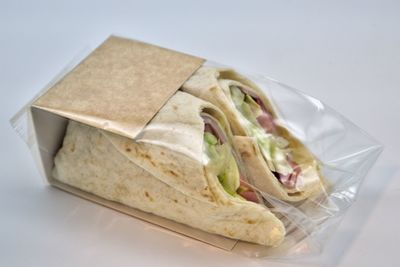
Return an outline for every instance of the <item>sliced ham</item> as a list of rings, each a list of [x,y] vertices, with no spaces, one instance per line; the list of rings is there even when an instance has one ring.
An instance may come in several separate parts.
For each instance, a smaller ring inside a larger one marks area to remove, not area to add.
[[[255,203],[259,203],[258,197],[257,196],[255,192],[250,190],[248,191],[244,191],[239,194],[242,197],[248,201],[255,202]]]
[[[201,116],[205,124],[205,127],[204,132],[208,132],[212,134],[216,137],[220,144],[224,144],[227,140],[227,138],[225,134],[221,128],[220,127],[217,121],[210,115],[206,113],[202,113]]]
[[[247,186],[247,183],[243,177],[241,175],[240,185],[238,191],[240,196],[244,198],[249,201],[256,202],[254,203],[259,203],[259,200],[257,194],[251,189]]]
[[[258,123],[259,123],[262,128],[268,133],[273,133],[276,131],[276,127],[273,121],[273,120],[272,116],[268,113],[265,113],[263,110],[263,113],[256,118]]]
[[[260,107],[263,113],[256,118],[261,127],[267,132],[265,133],[276,133],[276,127],[272,114],[269,112],[261,98],[252,91],[247,89],[247,88],[242,87],[238,87],[242,92],[243,93],[249,95]]]
[[[253,98],[253,99],[260,107],[263,113],[257,117],[257,121],[260,125],[265,131],[266,133],[275,134],[277,133],[277,128],[272,115],[267,109],[264,103],[259,96],[257,96],[254,92],[242,87],[238,89],[240,89],[243,93],[248,95]],[[293,161],[289,155],[287,155],[288,162],[292,168],[293,172],[286,175],[277,172],[273,172],[274,176],[287,188],[294,188],[296,185],[297,179],[301,172],[300,166],[294,161]]]

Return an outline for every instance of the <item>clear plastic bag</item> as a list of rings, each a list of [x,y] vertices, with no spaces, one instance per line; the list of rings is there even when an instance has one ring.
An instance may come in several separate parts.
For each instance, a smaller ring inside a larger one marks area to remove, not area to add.
[[[356,199],[360,187],[364,178],[377,159],[383,148],[381,144],[339,113],[320,101],[300,91],[272,79],[262,76],[246,75],[261,88],[273,104],[283,125],[301,141],[320,161],[321,172],[328,186],[323,192],[296,204],[288,205],[269,196],[263,195],[268,201],[272,201],[272,204],[277,211],[296,228],[301,230],[286,237],[286,241],[277,249],[266,250],[264,255],[254,255],[250,249],[247,255],[258,256],[267,255],[271,257],[286,258],[317,254],[321,252],[329,236],[334,234],[336,228],[348,209]]]
[[[270,102],[276,114],[275,123],[285,128],[309,150],[318,162],[319,169],[325,181],[319,192],[299,201],[285,201],[257,187],[252,176],[231,139],[235,138],[231,131],[228,119],[223,120],[227,140],[220,142],[230,144],[228,151],[233,154],[241,175],[248,177],[241,183],[253,192],[257,192],[258,204],[269,210],[282,221],[286,232],[283,242],[278,247],[263,246],[246,242],[238,243],[233,250],[251,257],[265,257],[283,259],[307,256],[321,252],[326,241],[332,234],[347,210],[355,200],[362,181],[382,150],[382,146],[375,140],[341,115],[315,98],[267,77],[259,75],[244,75],[261,89]],[[169,116],[182,121],[167,120],[168,116],[157,115],[133,141],[133,146],[144,146],[159,147],[164,154],[166,150],[190,159],[201,166],[207,166],[210,160],[202,149],[202,154],[193,148],[195,143],[204,149],[203,130],[201,130],[201,139],[190,131],[184,130],[193,126],[191,122],[178,116]],[[12,126],[33,151],[39,162],[38,151],[45,148],[38,147],[37,141],[32,124],[30,109],[33,100],[11,119]],[[169,186],[174,187],[187,198],[196,199],[195,191],[192,195],[185,184],[178,184],[161,174],[157,177],[157,172],[126,156],[130,160]],[[55,80],[42,91],[42,94],[77,64],[75,59]],[[206,61],[205,66],[213,68],[221,68],[221,65]],[[100,130],[115,145],[114,137]],[[234,196],[226,192],[228,201]],[[168,103],[161,110],[167,114],[171,111],[165,111]],[[236,235],[235,238],[247,240],[243,237]],[[213,109],[212,104],[204,109]],[[220,112],[219,107],[215,107],[216,113]],[[302,170],[308,167],[300,164]],[[129,204],[121,200],[121,204]],[[203,200],[199,197],[200,205]],[[253,228],[260,227],[256,224]]]

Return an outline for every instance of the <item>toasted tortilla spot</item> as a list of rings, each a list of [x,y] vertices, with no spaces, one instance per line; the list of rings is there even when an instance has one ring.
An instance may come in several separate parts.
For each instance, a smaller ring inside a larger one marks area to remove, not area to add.
[[[114,194],[118,197],[123,197],[129,195],[129,190],[126,186],[121,184],[117,184],[114,190]]]
[[[235,235],[233,231],[231,230],[227,230],[226,233],[228,236],[233,237]]]
[[[147,191],[145,191],[145,195],[148,199],[149,197],[149,199],[152,203],[154,200]]]
[[[169,173],[174,176],[178,176],[177,173],[172,170],[169,170]]]
[[[250,153],[246,151],[243,151],[240,153],[242,157],[249,157],[252,155]]]
[[[300,196],[304,193],[300,191],[296,192],[288,192],[287,194],[290,196]]]
[[[253,153],[256,154],[257,154],[257,148],[255,144],[252,144]]]

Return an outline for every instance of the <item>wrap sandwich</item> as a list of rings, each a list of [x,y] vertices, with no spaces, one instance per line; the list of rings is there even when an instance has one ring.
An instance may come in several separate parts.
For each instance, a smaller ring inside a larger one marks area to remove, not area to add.
[[[232,238],[269,246],[278,246],[284,238],[285,230],[281,221],[267,208],[259,203],[257,195],[244,183],[246,176],[232,146],[232,134],[224,114],[213,105],[189,94],[178,91],[168,101],[134,140],[73,121],[69,121],[63,144],[54,159],[53,177],[57,180],[95,195],[179,222],[202,230]]]
[[[319,168],[319,162],[308,149],[281,124],[270,102],[260,89],[252,82],[241,75],[229,69],[220,69],[212,67],[202,67],[183,84],[182,90],[202,99],[212,103],[224,112],[230,124],[234,137],[234,143],[248,169],[249,174],[253,177],[253,183],[256,188],[279,199],[287,201],[300,201],[325,190]]]

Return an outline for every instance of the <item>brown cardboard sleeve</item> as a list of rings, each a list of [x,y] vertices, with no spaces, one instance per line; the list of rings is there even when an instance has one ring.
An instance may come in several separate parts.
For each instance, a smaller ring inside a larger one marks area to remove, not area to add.
[[[189,78],[195,70],[203,64],[203,59],[140,42],[112,36],[41,96],[32,104],[30,110],[43,171],[49,184],[58,188],[86,199],[184,235],[226,250],[232,250],[238,241],[202,231],[188,226],[105,199],[59,182],[52,177],[51,172],[55,155],[62,144],[68,119],[73,120],[129,137],[134,138],[151,119],[168,99],[178,90],[185,80]]]
[[[163,105],[179,88],[204,61],[203,59],[140,42],[112,36],[96,49],[70,72],[34,102],[32,106],[74,120],[128,137],[134,138],[151,119]]]

